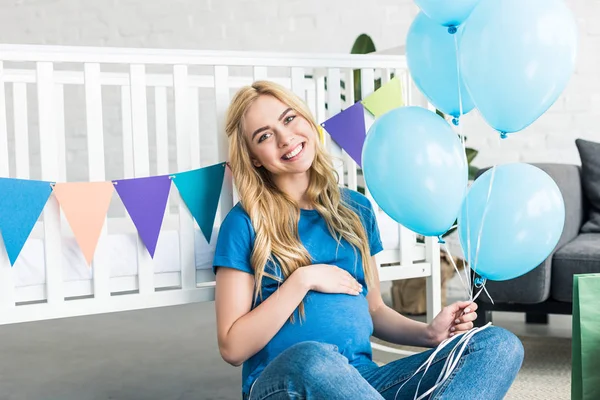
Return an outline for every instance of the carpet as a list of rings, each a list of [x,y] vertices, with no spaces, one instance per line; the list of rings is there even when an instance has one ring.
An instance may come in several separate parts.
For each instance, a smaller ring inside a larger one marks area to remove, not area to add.
[[[506,396],[505,400],[526,400],[530,399],[561,400],[570,399],[571,371],[571,339],[563,338],[524,336],[519,336],[524,346],[525,354],[523,365],[517,377]],[[401,357],[397,355],[375,350],[373,360],[380,364],[386,363]],[[417,351],[424,350],[419,348],[403,346],[390,346],[400,350]],[[373,343],[386,343],[374,339]]]

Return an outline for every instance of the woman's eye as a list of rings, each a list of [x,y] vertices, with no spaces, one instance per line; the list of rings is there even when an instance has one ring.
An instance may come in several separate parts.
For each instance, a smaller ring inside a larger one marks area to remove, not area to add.
[[[296,116],[295,115],[291,115],[285,118],[285,122],[286,124],[292,121]]]
[[[260,143],[269,138],[271,134],[269,133],[265,134],[264,134],[259,138],[258,142]]]

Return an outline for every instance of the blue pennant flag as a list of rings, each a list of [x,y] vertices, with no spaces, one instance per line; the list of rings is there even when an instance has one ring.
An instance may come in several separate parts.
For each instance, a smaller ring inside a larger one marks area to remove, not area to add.
[[[47,202],[52,192],[51,182],[6,178],[0,178],[0,230],[9,259],[12,267],[16,261],[24,245]]]
[[[208,167],[176,174],[173,179],[173,181],[187,207],[198,224],[208,242],[210,242],[215,218],[224,178],[225,168],[226,163],[220,163]]]

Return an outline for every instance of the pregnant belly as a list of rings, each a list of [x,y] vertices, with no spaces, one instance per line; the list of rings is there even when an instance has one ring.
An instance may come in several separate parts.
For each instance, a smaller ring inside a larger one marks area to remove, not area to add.
[[[338,294],[328,294],[316,292],[311,292],[304,298],[305,312],[305,318],[302,322],[297,319],[292,324],[288,321],[271,341],[267,347],[271,357],[295,344],[304,341],[316,341],[336,345],[341,353],[347,357],[351,362],[356,361],[362,357],[370,355],[370,338],[373,329],[372,322],[368,309],[368,302],[363,295],[354,296]]]

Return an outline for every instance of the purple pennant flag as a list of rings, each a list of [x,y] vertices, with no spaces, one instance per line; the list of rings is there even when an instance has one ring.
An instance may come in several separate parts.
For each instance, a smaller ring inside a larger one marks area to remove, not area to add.
[[[358,165],[362,167],[362,150],[366,136],[364,113],[364,108],[362,103],[358,102],[345,110],[335,115],[321,124],[321,125],[331,136],[336,143],[351,156]]]
[[[114,181],[116,190],[136,227],[139,234],[150,254],[153,258],[160,232],[171,185],[171,180],[168,175],[162,176],[128,179]]]

